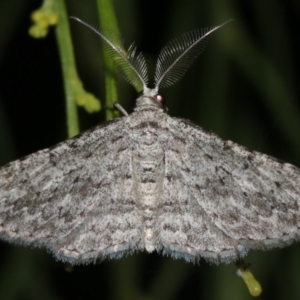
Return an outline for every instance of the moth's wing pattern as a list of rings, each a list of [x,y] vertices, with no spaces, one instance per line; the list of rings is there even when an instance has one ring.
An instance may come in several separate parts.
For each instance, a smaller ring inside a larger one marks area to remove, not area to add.
[[[0,168],[0,238],[10,241],[19,243],[45,247],[55,254],[56,258],[72,263],[87,263],[98,258],[119,256],[128,249],[136,250],[140,235],[140,219],[136,212],[136,206],[132,191],[132,179],[130,175],[130,168],[131,152],[127,142],[125,117],[98,126],[77,137],[63,142],[51,148],[37,152]]]
[[[300,170],[290,164],[281,162],[267,155],[249,150],[230,141],[223,140],[214,134],[208,132],[186,120],[173,118],[169,120],[170,131],[173,137],[173,143],[166,155],[166,171],[162,209],[158,223],[161,243],[164,253],[194,261],[202,257],[213,262],[230,262],[238,259],[246,254],[249,249],[266,249],[285,246],[300,239]]]

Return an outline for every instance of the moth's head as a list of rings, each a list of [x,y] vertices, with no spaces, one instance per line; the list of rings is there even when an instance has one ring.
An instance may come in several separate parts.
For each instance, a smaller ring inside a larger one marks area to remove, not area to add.
[[[167,109],[165,106],[165,100],[162,94],[158,93],[158,90],[156,89],[152,89],[145,87],[144,89],[139,95],[136,101],[136,107],[148,106],[149,107],[150,106],[163,109],[163,110],[167,111]]]

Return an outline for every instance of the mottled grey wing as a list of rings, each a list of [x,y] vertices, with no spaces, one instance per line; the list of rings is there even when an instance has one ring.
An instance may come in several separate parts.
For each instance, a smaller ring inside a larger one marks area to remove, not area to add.
[[[161,246],[164,253],[194,261],[202,257],[213,262],[230,262],[236,260],[246,254],[249,249],[266,249],[285,246],[299,239],[300,233],[300,170],[292,165],[280,162],[273,158],[263,154],[249,150],[230,141],[225,141],[214,134],[206,132],[199,127],[187,121],[173,118],[169,122],[173,143],[166,155],[166,173],[164,185],[162,212],[157,223],[159,227]]]
[[[63,142],[51,148],[40,151],[6,165],[0,169],[0,237],[8,241],[45,247],[55,254],[56,258],[72,263],[86,263],[104,257],[115,257],[120,255],[128,249],[135,250],[139,240],[141,227],[140,220],[136,212],[135,200],[132,194],[132,181],[130,171],[131,152],[127,144],[126,127],[125,120],[121,118],[101,125],[74,138]]]

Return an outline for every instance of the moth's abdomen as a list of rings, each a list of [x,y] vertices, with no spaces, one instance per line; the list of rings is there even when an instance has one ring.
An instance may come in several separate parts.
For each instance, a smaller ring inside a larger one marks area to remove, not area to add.
[[[156,157],[156,160],[151,159],[151,157],[142,157],[138,155],[133,155],[132,163],[133,171],[133,176],[135,180],[134,187],[135,192],[140,205],[140,209],[144,209],[148,207],[154,207],[154,205],[157,201],[157,198],[162,194],[163,184],[162,186],[165,170],[164,159],[164,155],[162,154],[158,157]]]
[[[155,222],[155,218],[158,205],[160,199],[163,192],[163,179],[165,171],[164,158],[163,152],[161,153],[154,159],[148,156],[142,157],[141,155],[137,154],[133,156],[133,165],[134,187],[134,191],[136,195],[138,206],[140,212],[143,217],[144,229],[144,237],[145,249],[149,252],[154,251],[156,246],[155,235],[153,229]]]
[[[140,130],[139,140],[136,148],[133,152],[132,159],[132,172],[134,185],[133,189],[137,200],[138,209],[142,215],[144,227],[144,248],[150,253],[156,249],[156,238],[154,230],[155,220],[159,202],[163,193],[163,186],[165,171],[165,155],[161,145],[160,144],[158,139],[157,132],[151,124],[147,123]]]

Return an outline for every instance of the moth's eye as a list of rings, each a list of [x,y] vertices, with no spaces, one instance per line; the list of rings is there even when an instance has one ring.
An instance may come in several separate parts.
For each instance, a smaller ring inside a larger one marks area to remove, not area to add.
[[[155,97],[157,101],[158,102],[162,104],[164,107],[166,103],[166,101],[165,97],[161,94],[157,94]]]

